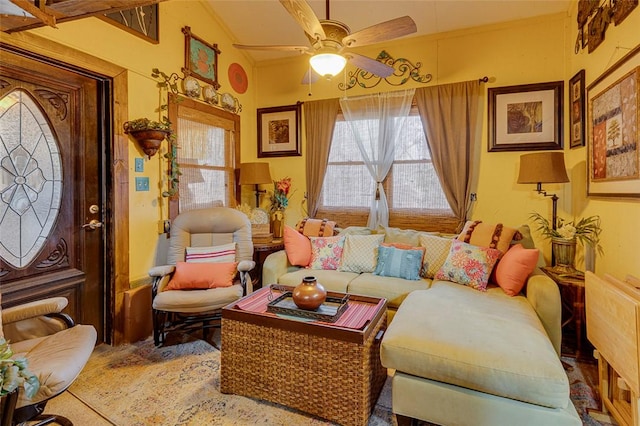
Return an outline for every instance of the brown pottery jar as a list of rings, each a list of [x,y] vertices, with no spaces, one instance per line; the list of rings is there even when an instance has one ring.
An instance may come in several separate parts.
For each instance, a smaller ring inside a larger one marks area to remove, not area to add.
[[[308,310],[316,310],[326,299],[327,293],[325,289],[321,284],[317,282],[315,276],[308,276],[303,278],[303,282],[294,288],[292,295],[294,303],[301,309]]]

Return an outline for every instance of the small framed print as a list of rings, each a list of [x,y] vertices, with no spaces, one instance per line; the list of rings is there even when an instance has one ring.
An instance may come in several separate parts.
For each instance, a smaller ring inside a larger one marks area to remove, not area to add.
[[[258,135],[258,158],[272,157],[293,156],[301,156],[301,102],[294,105],[268,108],[262,108],[257,110]]]
[[[185,26],[181,29],[185,37],[185,66],[182,70],[185,76],[192,76],[200,80],[211,84],[216,90],[220,88],[218,81],[218,63],[217,56],[221,53],[216,44],[210,44],[198,37],[192,34],[189,26]]]
[[[488,148],[488,152],[515,151],[551,150],[563,149],[563,81],[542,83],[492,88],[488,88]]]
[[[580,70],[569,82],[570,134],[570,148],[585,146],[585,70]]]

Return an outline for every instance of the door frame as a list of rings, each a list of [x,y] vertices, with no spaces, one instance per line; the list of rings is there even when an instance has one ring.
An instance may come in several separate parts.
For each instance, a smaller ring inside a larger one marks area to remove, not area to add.
[[[129,268],[129,184],[128,160],[129,148],[128,137],[124,132],[123,125],[128,119],[128,82],[127,69],[83,52],[30,33],[19,32],[10,34],[1,34],[0,43],[46,58],[107,77],[112,81],[111,97],[107,106],[111,111],[111,140],[107,142],[104,165],[105,205],[107,209],[105,216],[107,223],[104,236],[107,250],[104,251],[106,278],[104,293],[107,298],[105,305],[105,342],[115,345],[124,344],[124,292],[130,289]]]

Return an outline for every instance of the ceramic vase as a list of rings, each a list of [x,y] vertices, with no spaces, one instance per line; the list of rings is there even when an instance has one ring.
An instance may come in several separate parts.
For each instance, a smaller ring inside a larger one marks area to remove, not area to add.
[[[292,295],[294,302],[298,308],[306,310],[316,310],[326,299],[327,293],[324,287],[318,282],[314,276],[308,276],[303,278],[303,282],[294,288]]]
[[[271,221],[272,228],[273,238],[280,239],[278,238],[283,238],[284,228],[284,212],[281,210],[277,210],[272,214]]]
[[[577,242],[575,238],[571,239],[568,239],[552,237],[552,249],[555,260],[554,269],[557,272],[571,273],[576,271],[575,266],[575,258]]]

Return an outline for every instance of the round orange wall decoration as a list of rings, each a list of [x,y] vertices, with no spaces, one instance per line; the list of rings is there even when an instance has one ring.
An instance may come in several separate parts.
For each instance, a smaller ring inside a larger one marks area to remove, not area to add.
[[[246,92],[248,86],[248,82],[246,72],[240,64],[236,63],[232,63],[229,67],[228,71],[228,75],[230,83],[232,87],[237,93],[242,94]]]

